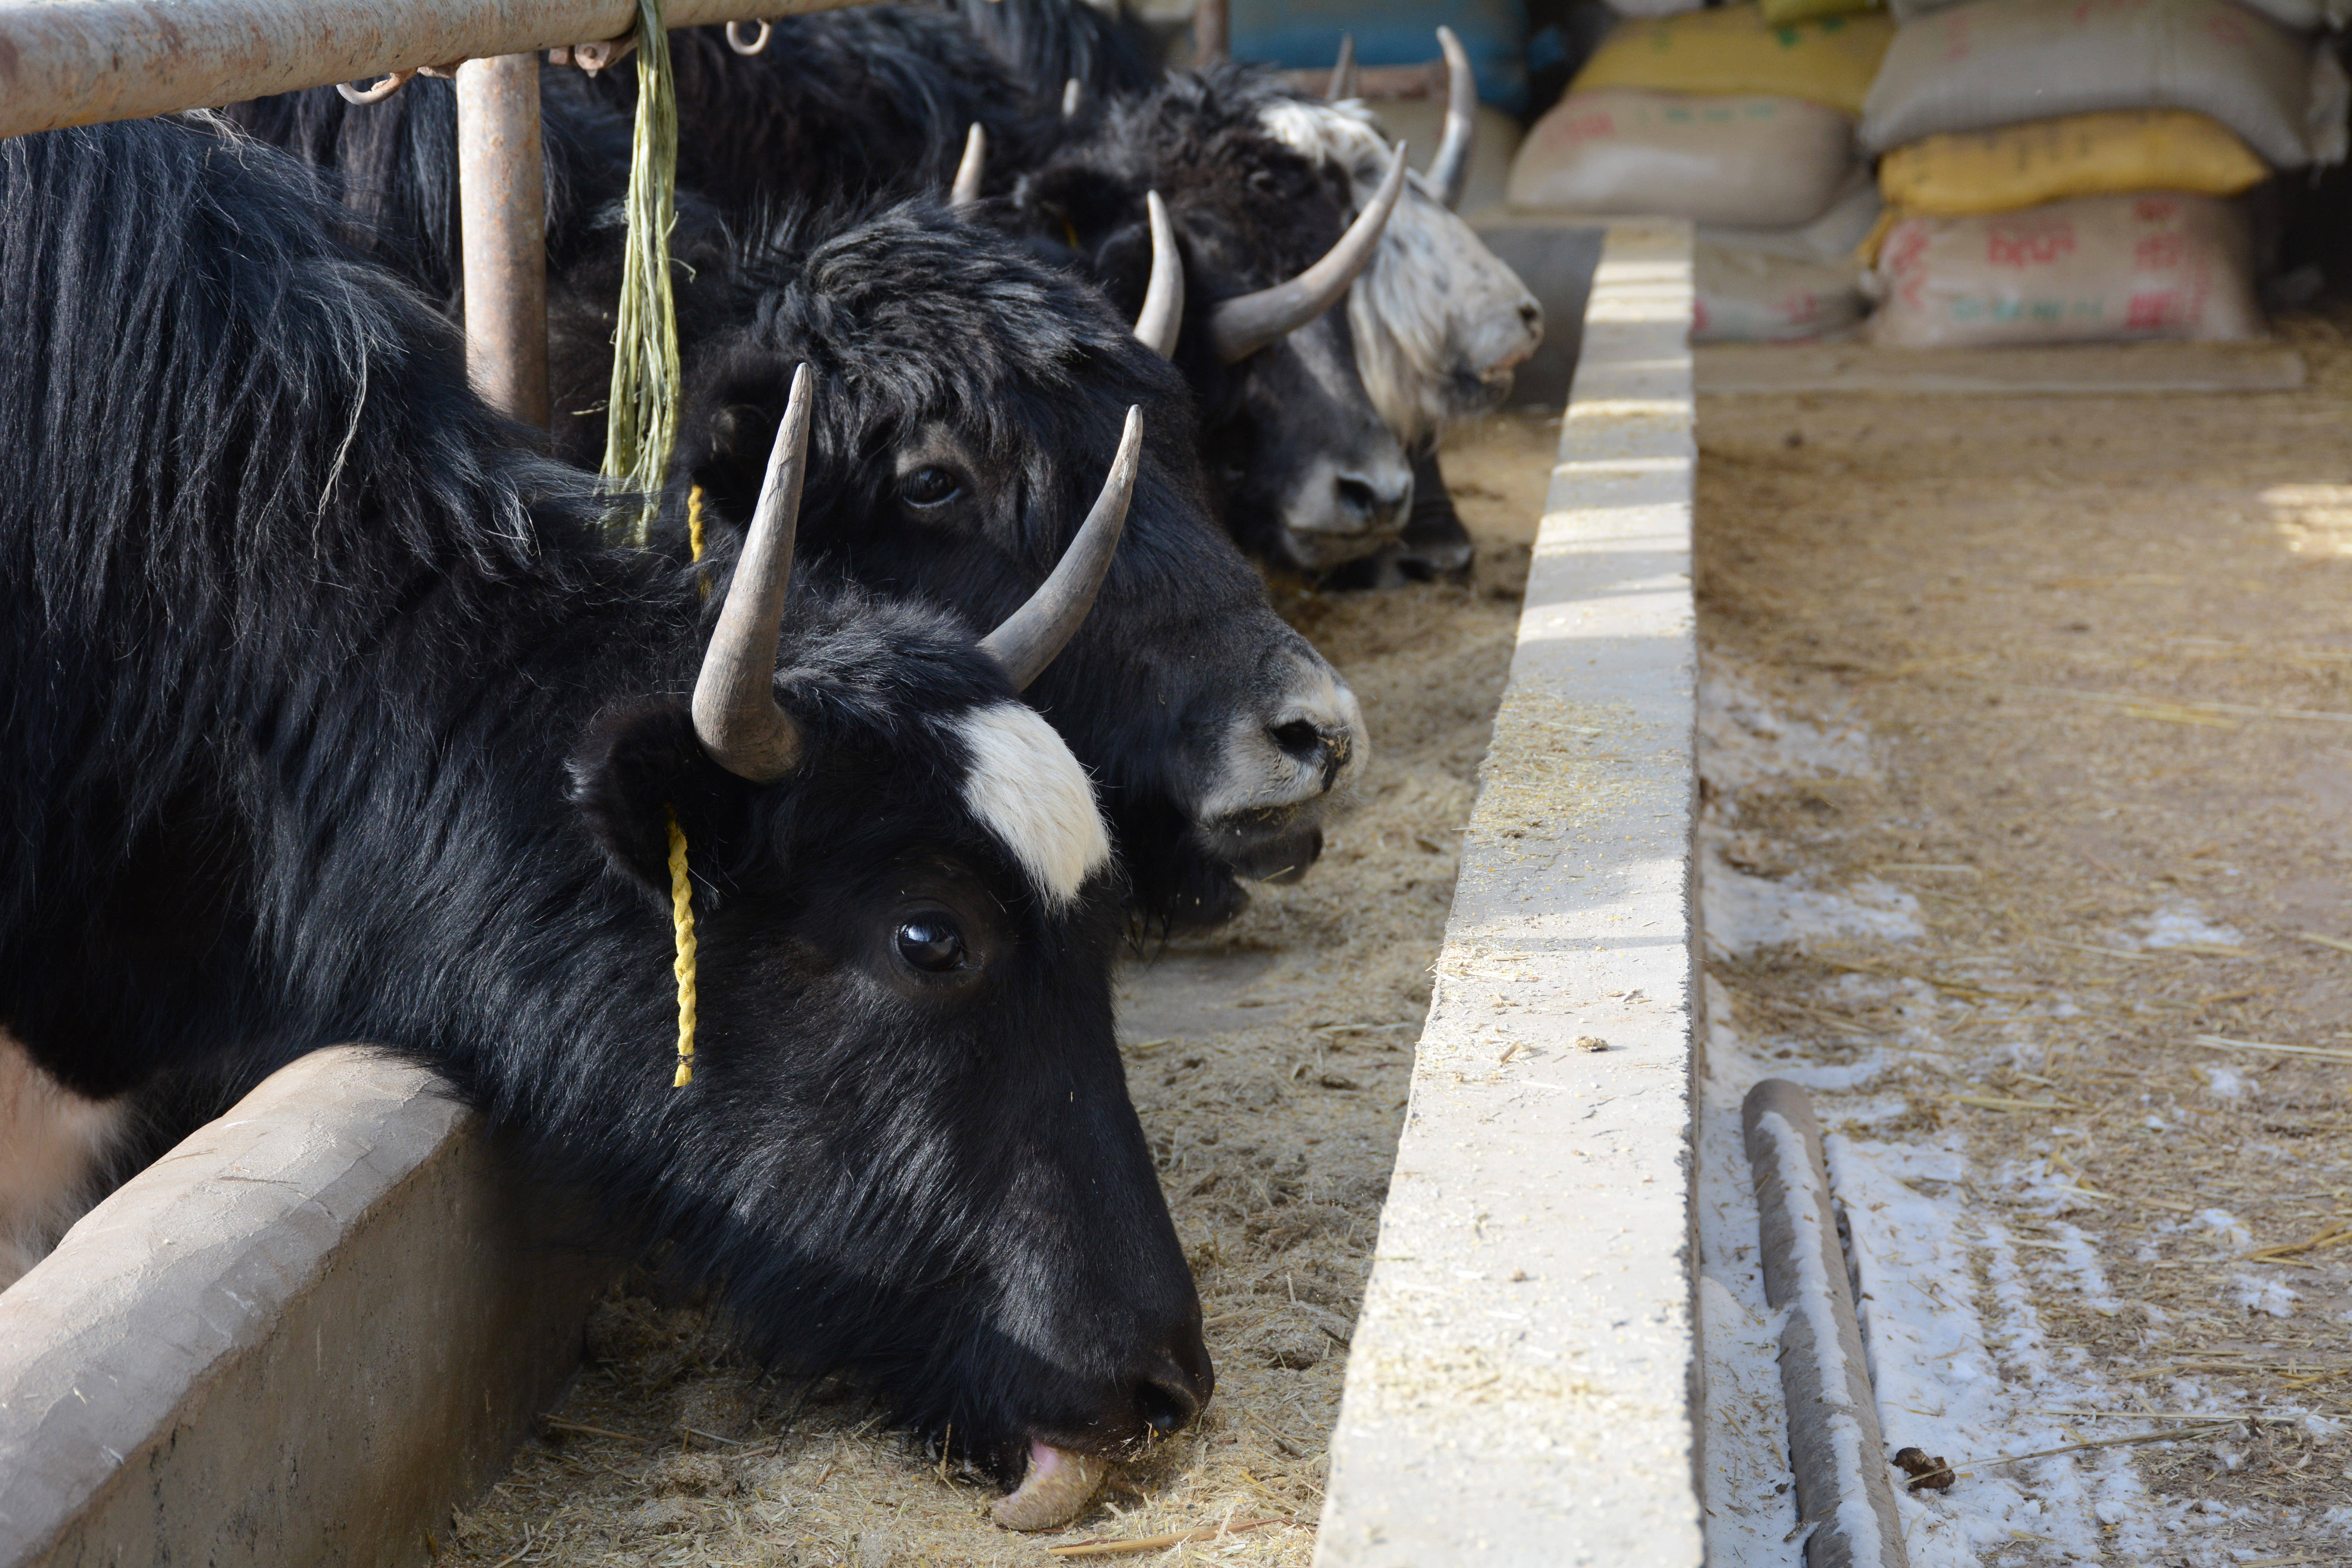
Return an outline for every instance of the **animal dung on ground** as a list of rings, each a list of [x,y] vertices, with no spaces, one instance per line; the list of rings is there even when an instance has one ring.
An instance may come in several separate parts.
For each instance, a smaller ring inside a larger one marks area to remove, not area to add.
[[[1034,1531],[1056,1528],[1072,1521],[1085,1507],[1109,1474],[1110,1461],[1033,1443],[1029,1470],[1019,1489],[994,1503],[990,1515],[999,1524],[1010,1530]]]
[[[1930,1458],[1917,1447],[1906,1447],[1895,1452],[1892,1462],[1910,1477],[1909,1489],[1914,1493],[1924,1489],[1948,1490],[1958,1478],[1944,1457]]]

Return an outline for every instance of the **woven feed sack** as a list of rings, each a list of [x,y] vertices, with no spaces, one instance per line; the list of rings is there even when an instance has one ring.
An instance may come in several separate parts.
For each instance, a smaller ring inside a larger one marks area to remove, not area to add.
[[[1525,55],[1528,28],[1525,0],[1230,0],[1228,45],[1234,58],[1266,62],[1290,68],[1328,68],[1334,64],[1343,36],[1353,37],[1358,63],[1369,67],[1425,64],[1442,58],[1434,29],[1442,24],[1454,29],[1472,61],[1481,101],[1517,115],[1527,107],[1528,77]]]
[[[1854,268],[1700,241],[1694,249],[1694,305],[1691,340],[1695,342],[1774,342],[1805,341],[1851,329],[1866,313],[1867,302]]]
[[[2181,110],[2105,110],[2039,121],[1982,132],[1938,134],[1887,153],[1879,164],[1879,187],[1886,203],[1910,213],[1953,216],[2010,210],[2072,197],[2158,189],[2233,195],[2270,178],[2271,170],[2232,131],[2210,117]]]
[[[1592,214],[1669,216],[1743,226],[1782,228],[1806,224],[1821,216],[1841,193],[1855,166],[1850,120],[1843,113],[1803,100],[1761,96],[1703,97],[1622,89],[1572,92],[1542,117],[1527,136],[1513,164],[1507,197],[1513,207]]]
[[[2240,206],[2228,199],[2188,194],[2143,193],[2072,199],[2016,212],[1953,217],[1909,216],[1892,226],[1880,250],[1874,281],[1880,302],[1872,325],[1873,341],[1882,346],[1912,349],[2097,342],[2246,339],[2262,336],[2265,327],[2255,300],[2248,226]]]
[[[1879,223],[1883,208],[1876,184],[1866,169],[1858,166],[1849,182],[1825,212],[1807,225],[1777,228],[1705,224],[1697,226],[1695,237],[1701,242],[1856,269],[1867,266],[1858,253]]]
[[[2341,29],[2352,19],[2352,0],[2239,0],[2242,4],[2289,28],[2308,32],[2322,28]],[[1957,4],[1960,0],[1887,0],[1897,19],[1907,22]]]
[[[1882,9],[1880,0],[1758,0],[1764,21],[1776,27],[1827,16],[1848,15]]]
[[[1609,8],[1622,16],[1633,17],[1655,17],[1701,10],[1706,0],[1606,0]]]
[[[2339,162],[2345,151],[2347,91],[2345,75],[2329,49],[2227,0],[1968,0],[1903,26],[1889,49],[1862,112],[1861,137],[1865,149],[1880,153],[1941,133],[1977,132],[2023,121],[2099,110],[2173,108],[2200,112],[2226,125],[2275,168]]]
[[[1571,92],[1616,87],[1711,96],[1774,96],[1801,99],[1858,115],[1895,30],[1884,14],[1837,15],[1779,26],[1768,23],[1757,4],[1746,3],[1670,16],[1621,22],[1570,84]]]

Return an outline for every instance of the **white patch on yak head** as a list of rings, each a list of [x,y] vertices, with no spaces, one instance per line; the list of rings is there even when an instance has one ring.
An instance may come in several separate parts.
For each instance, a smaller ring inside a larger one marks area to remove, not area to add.
[[[1349,318],[1361,377],[1374,406],[1410,446],[1491,406],[1507,389],[1508,374],[1541,342],[1541,309],[1521,281],[1435,194],[1418,173],[1411,174],[1373,258],[1349,289]],[[1259,121],[1269,135],[1310,159],[1337,166],[1349,182],[1350,217],[1369,203],[1388,166],[1391,149],[1362,105],[1279,98],[1262,106]]]
[[[1013,701],[968,710],[950,725],[965,746],[969,761],[962,791],[966,805],[999,839],[1026,872],[1049,907],[1060,907],[1074,900],[1086,880],[1110,859],[1110,846],[1088,777],[1057,733],[1034,710]]]

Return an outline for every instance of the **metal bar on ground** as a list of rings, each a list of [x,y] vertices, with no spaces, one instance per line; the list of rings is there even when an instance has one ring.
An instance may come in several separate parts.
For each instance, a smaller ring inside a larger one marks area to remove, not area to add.
[[[0,138],[65,126],[154,115],[415,68],[613,38],[630,31],[637,16],[635,0],[0,0]],[[669,0],[665,16],[673,28],[841,8],[857,0]]]
[[[478,394],[519,422],[544,430],[551,418],[546,321],[544,194],[538,55],[525,52],[468,60],[456,73],[465,322],[468,377]]]
[[[1802,1549],[1807,1568],[1906,1568],[1907,1558],[1843,1254],[1835,1232],[1821,1129],[1805,1089],[1789,1080],[1769,1079],[1751,1089],[1741,1108],[1745,1145],[1754,1171],[1762,1269],[1769,1305],[1787,1314],[1780,1357],[1800,1519],[1813,1528]]]

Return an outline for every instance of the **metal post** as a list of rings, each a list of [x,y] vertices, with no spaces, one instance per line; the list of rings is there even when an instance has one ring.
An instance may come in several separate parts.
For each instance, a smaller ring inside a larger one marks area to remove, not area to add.
[[[1228,0],[1197,0],[1192,20],[1192,38],[1194,65],[1203,66],[1224,59],[1229,53]]]
[[[513,54],[466,61],[456,71],[465,321],[468,377],[477,391],[496,407],[522,423],[545,429],[551,418],[546,322],[544,193],[538,56]]]

